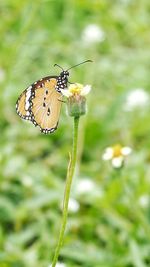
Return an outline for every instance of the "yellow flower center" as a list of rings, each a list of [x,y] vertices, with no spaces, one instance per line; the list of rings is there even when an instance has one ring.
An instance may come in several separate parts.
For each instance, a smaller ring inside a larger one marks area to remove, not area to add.
[[[77,83],[75,84],[71,84],[69,87],[69,92],[73,94],[78,94],[78,96],[81,92],[83,88],[83,85],[81,84]]]
[[[122,151],[122,146],[118,144],[112,147],[113,149],[113,157],[118,157],[122,156],[122,152],[121,149]]]

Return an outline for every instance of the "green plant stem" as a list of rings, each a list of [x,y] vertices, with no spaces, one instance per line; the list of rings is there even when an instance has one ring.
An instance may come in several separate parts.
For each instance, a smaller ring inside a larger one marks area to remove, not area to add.
[[[69,198],[70,194],[71,186],[75,168],[77,156],[77,149],[78,133],[79,117],[74,117],[74,125],[73,140],[73,144],[72,151],[69,162],[68,166],[66,183],[64,197],[63,206],[63,210],[62,221],[59,235],[58,242],[56,247],[54,256],[52,264],[52,267],[55,267],[57,262],[60,250],[64,239],[64,235],[67,221],[68,209]]]

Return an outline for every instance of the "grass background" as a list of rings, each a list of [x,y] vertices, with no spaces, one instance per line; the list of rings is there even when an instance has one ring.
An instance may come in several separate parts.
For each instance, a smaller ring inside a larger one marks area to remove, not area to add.
[[[150,43],[149,25],[150,21],[150,0],[119,0],[113,1],[101,0],[52,0],[31,1],[27,0],[1,0],[0,5],[1,22],[0,27],[1,38],[0,47],[0,66],[1,70],[0,93],[0,107],[1,111],[0,128],[0,223],[0,267],[48,267],[52,259],[60,225],[61,217],[60,204],[63,196],[68,157],[72,140],[72,119],[66,116],[65,105],[63,106],[58,130],[52,135],[42,135],[37,128],[27,122],[23,122],[15,113],[15,102],[21,92],[34,81],[45,76],[59,73],[59,69],[53,67],[55,62],[66,68],[87,59],[92,59],[95,63],[90,63],[71,70],[70,81],[78,82],[92,85],[92,91],[88,98],[88,114],[81,119],[79,143],[78,166],[71,196],[80,203],[80,209],[77,213],[69,215],[68,225],[64,245],[61,251],[60,260],[70,267],[146,267],[150,266],[150,206],[148,202],[143,206],[140,201],[141,197],[150,197],[150,109],[145,107],[126,113],[123,108],[128,92],[135,88],[143,88],[149,93],[150,75],[149,76],[150,59],[149,49]],[[102,161],[101,157],[105,147],[118,142],[133,147],[133,152],[124,168],[120,172],[115,172],[108,163]],[[95,24],[101,27],[105,33],[105,38],[103,42],[89,45],[84,44],[82,37],[84,28],[90,24]],[[95,183],[97,189],[81,196],[75,189],[79,179],[88,178]]]

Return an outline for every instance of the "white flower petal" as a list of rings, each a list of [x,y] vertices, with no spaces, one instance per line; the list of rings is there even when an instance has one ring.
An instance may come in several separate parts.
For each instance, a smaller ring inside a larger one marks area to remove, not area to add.
[[[91,89],[91,85],[86,85],[86,87],[85,85],[81,91],[80,95],[83,96],[87,95],[90,91]]]
[[[123,159],[124,161],[123,157],[116,157],[112,159],[112,165],[114,168],[118,168],[122,167],[123,163]]]
[[[67,89],[61,89],[61,93],[68,98],[73,95],[72,94],[68,89]]]
[[[86,193],[90,192],[94,190],[95,186],[94,182],[89,179],[85,178],[86,179],[83,179],[79,181],[78,180],[77,188],[78,189],[76,189],[79,194]]]
[[[79,211],[80,207],[80,206],[79,202],[72,198],[70,198],[69,201],[68,208],[68,212],[73,213],[75,213]],[[63,202],[62,202],[60,207],[62,211],[63,207]]]
[[[150,196],[148,195],[143,195],[139,198],[139,202],[140,206],[144,208],[148,207],[148,206],[150,203]]]
[[[127,155],[131,154],[132,150],[130,147],[123,147],[121,150],[121,152],[123,156],[127,156]]]
[[[33,183],[32,179],[30,178],[32,177],[26,176],[25,177],[24,176],[22,180],[21,180],[24,186],[28,187],[32,187]]]
[[[107,161],[108,160],[112,159],[113,155],[113,148],[109,147],[105,150],[105,151],[103,155],[102,154],[102,159]]]
[[[105,39],[105,35],[102,29],[98,25],[94,24],[88,24],[90,25],[86,25],[88,26],[84,29],[82,38],[84,43],[86,44],[90,44],[94,43],[101,42]]]
[[[69,199],[68,211],[74,213],[78,212],[79,208],[80,208],[80,206],[79,202],[72,198]]]
[[[124,106],[124,110],[126,111],[130,111],[135,110],[133,109],[140,107],[138,108],[146,106],[149,102],[150,101],[150,97],[148,93],[149,92],[147,92],[142,88],[138,88],[133,90],[127,95],[127,98]]]

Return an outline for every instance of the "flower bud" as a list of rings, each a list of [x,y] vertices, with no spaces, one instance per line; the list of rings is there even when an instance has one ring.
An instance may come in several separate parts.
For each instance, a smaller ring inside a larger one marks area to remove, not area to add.
[[[85,114],[86,112],[86,98],[84,96],[78,95],[74,95],[70,97],[69,96],[67,103],[67,111],[69,116],[77,117],[81,117],[80,116]]]
[[[62,90],[61,91],[63,95],[67,97],[67,111],[69,116],[78,117],[85,114],[86,112],[86,100],[85,95],[86,95],[90,92],[91,88],[91,86],[89,85],[84,86],[81,84],[77,83],[75,84],[71,84],[68,89]]]

